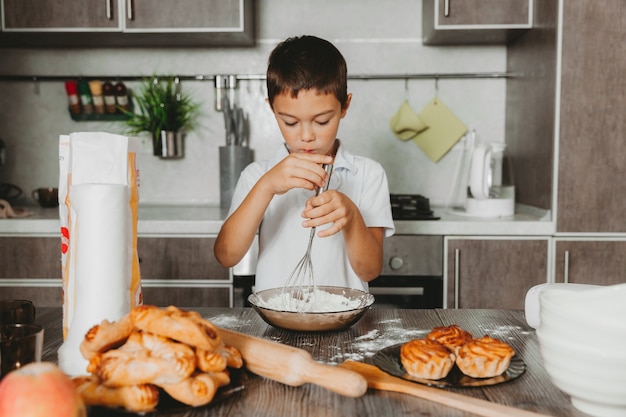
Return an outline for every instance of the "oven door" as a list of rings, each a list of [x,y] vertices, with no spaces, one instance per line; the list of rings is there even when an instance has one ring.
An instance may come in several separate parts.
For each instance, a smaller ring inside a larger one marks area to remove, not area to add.
[[[443,304],[443,236],[395,235],[384,239],[384,265],[380,276],[369,284],[370,292],[375,296],[376,300],[373,307],[396,308],[441,308]]]

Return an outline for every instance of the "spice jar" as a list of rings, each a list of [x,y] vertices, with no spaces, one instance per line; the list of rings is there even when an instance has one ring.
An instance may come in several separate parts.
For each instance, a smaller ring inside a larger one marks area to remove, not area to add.
[[[117,105],[121,108],[128,111],[130,109],[128,96],[127,89],[123,82],[119,81],[119,82],[115,84],[115,97]]]
[[[101,81],[97,80],[89,81],[89,87],[92,97],[94,107],[96,114],[104,114],[105,112],[104,100],[102,94],[102,85]]]
[[[112,83],[107,81],[102,84],[102,89],[104,100],[105,108],[106,112],[110,114],[114,114],[117,112],[115,95],[115,91],[114,87]]]
[[[80,114],[81,112],[80,100],[78,95],[77,82],[75,81],[65,81],[65,88],[67,93],[69,104],[69,109],[72,114]]]
[[[83,113],[88,114],[93,114],[94,110],[92,98],[88,83],[85,81],[78,81],[78,92],[83,110]]]

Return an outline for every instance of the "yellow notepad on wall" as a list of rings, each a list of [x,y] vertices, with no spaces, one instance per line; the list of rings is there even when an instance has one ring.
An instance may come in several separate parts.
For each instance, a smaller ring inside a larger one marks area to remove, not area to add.
[[[424,121],[428,128],[420,133],[412,139],[433,162],[438,162],[462,137],[468,130],[465,125],[439,98],[435,97],[431,102],[427,104],[419,114],[420,118]]]

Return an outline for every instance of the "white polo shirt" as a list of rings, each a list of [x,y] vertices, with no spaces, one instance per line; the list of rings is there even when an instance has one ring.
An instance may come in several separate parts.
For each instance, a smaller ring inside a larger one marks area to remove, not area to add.
[[[302,227],[303,219],[301,215],[307,200],[314,195],[314,191],[302,189],[293,189],[284,194],[274,196],[266,211],[259,230],[259,253],[255,281],[255,290],[260,291],[265,289],[282,287],[287,279],[306,252],[311,229]],[[329,188],[337,190],[348,196],[359,209],[366,225],[370,227],[385,227],[385,236],[391,236],[394,232],[386,173],[379,163],[371,159],[350,154],[341,144],[336,155]],[[342,231],[332,236],[323,238],[314,237],[311,254],[316,284],[355,288],[367,291],[367,284],[360,280],[349,263]],[[286,148],[282,144],[273,157],[267,160],[252,163],[242,172],[233,195],[229,216],[238,207],[259,178],[288,155]],[[317,228],[318,231],[331,225],[325,225]]]

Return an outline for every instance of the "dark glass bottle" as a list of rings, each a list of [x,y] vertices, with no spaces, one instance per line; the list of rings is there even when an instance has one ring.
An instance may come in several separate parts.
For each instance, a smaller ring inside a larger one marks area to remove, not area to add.
[[[102,89],[103,93],[106,112],[110,114],[115,114],[117,111],[115,94],[115,90],[113,85],[110,81],[103,82]]]
[[[115,84],[115,96],[117,105],[125,110],[129,110],[130,109],[127,89],[123,82],[120,81]]]

